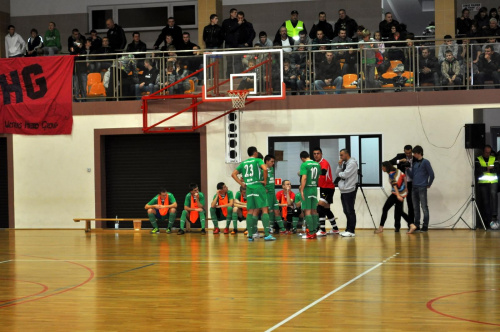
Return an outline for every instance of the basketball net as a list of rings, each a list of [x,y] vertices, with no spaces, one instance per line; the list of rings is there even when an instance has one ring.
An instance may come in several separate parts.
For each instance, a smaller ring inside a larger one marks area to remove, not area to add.
[[[245,106],[246,99],[250,91],[246,90],[229,90],[227,94],[231,97],[233,108],[239,109],[243,109]]]

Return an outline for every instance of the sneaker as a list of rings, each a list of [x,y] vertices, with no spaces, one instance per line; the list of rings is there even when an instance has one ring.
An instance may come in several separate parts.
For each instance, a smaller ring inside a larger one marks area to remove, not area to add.
[[[220,233],[220,229],[219,228],[215,228],[213,232],[213,234],[219,234]]]
[[[329,235],[339,234],[341,232],[337,229],[333,229],[329,231],[328,230],[327,235]]]
[[[250,237],[248,239],[249,242],[254,242],[254,238]]]
[[[167,234],[171,234],[172,233],[171,228],[167,228],[166,231]]]
[[[261,237],[259,233],[257,232],[252,235],[253,238],[257,238],[257,239]]]
[[[312,233],[312,234],[307,233],[307,234],[302,235],[302,239],[317,239],[317,237],[316,233]]]
[[[181,235],[185,234],[185,231],[183,229],[179,229],[177,233],[177,235]]]
[[[225,228],[223,233],[225,234],[229,234],[229,228]]]
[[[355,234],[347,231],[346,231],[339,234],[343,237],[355,237]]]
[[[201,235],[206,235],[206,231],[203,227],[201,230]]]
[[[269,235],[263,238],[265,239],[263,240],[268,241],[274,241],[277,239],[271,235]]]
[[[232,230],[230,234],[233,235],[237,234],[238,232],[238,230],[237,229],[233,229],[233,232]]]
[[[160,229],[158,228],[154,228],[151,230],[151,234],[156,234],[160,233]]]
[[[318,237],[322,237],[327,235],[327,233],[322,231],[323,230],[318,230],[318,232],[316,232],[316,236]]]
[[[427,232],[428,231],[428,227],[426,226],[422,226],[421,230],[419,231],[422,232]]]
[[[286,235],[290,234],[290,232],[285,230],[284,231],[280,231],[279,234],[282,235]]]

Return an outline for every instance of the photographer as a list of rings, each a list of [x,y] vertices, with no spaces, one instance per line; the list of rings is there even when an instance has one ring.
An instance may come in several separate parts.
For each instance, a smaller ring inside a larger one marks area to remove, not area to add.
[[[408,234],[412,233],[416,230],[416,226],[414,225],[412,220],[410,220],[407,214],[403,212],[403,202],[408,193],[406,176],[403,171],[397,169],[388,161],[384,161],[382,164],[382,170],[387,173],[390,185],[392,190],[383,207],[383,211],[379,228],[375,230],[375,234],[382,233],[389,209],[394,205],[395,206],[394,215],[395,224],[394,222],[395,232],[399,232],[401,224],[401,216],[408,222],[409,227]]]
[[[412,197],[412,193],[413,183],[412,178],[408,175],[407,168],[411,168],[416,159],[413,155],[412,150],[412,145],[404,145],[404,153],[400,153],[396,155],[397,156],[390,160],[391,165],[396,165],[397,169],[403,172],[407,177],[408,193],[406,197],[408,212],[409,221],[410,221],[408,226],[410,226],[410,222],[413,223],[414,221],[414,213]]]
[[[411,168],[408,168],[408,175],[413,178],[413,185],[412,194],[415,217],[415,225],[418,230],[420,223],[420,206],[421,206],[424,214],[421,232],[427,232],[429,223],[429,213],[427,201],[427,191],[431,186],[435,177],[433,170],[429,161],[423,158],[423,147],[416,145],[413,150],[413,154],[416,159]]]

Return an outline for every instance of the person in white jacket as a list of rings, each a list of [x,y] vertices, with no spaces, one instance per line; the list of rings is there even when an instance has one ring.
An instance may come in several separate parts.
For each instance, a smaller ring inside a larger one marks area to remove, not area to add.
[[[354,206],[357,192],[358,168],[357,160],[351,157],[349,151],[343,148],[340,152],[340,159],[336,171],[336,176],[340,178],[338,183],[338,187],[341,193],[341,200],[344,212],[347,218],[346,232],[339,233],[343,237],[355,237],[356,217]]]
[[[8,33],[5,38],[5,42],[6,58],[19,57],[24,56],[26,48],[26,43],[20,35],[15,32],[15,28],[13,25],[9,25],[8,29]]]

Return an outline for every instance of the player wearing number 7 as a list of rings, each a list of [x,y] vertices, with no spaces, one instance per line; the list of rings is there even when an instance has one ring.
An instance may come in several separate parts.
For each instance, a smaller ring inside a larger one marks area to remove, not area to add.
[[[321,172],[321,168],[320,164],[310,159],[309,152],[303,151],[299,154],[302,161],[299,174],[301,177],[301,183],[299,189],[301,196],[301,207],[304,212],[307,229],[307,233],[302,236],[303,239],[316,239],[317,237],[315,231],[319,222],[319,217],[317,211],[317,207],[318,203],[317,194],[318,179]]]
[[[266,191],[264,186],[267,180],[267,168],[262,159],[257,158],[258,152],[256,147],[250,146],[247,151],[249,158],[241,163],[232,173],[232,177],[241,187],[246,188],[247,208],[248,211],[247,216],[248,241],[254,241],[252,235],[256,232],[259,210],[260,208],[263,212],[261,217],[265,232],[265,241],[271,241],[276,240],[273,236],[269,234],[269,219],[267,197]],[[238,174],[242,174],[242,179],[238,178]],[[263,172],[263,182],[261,179],[261,172]]]

